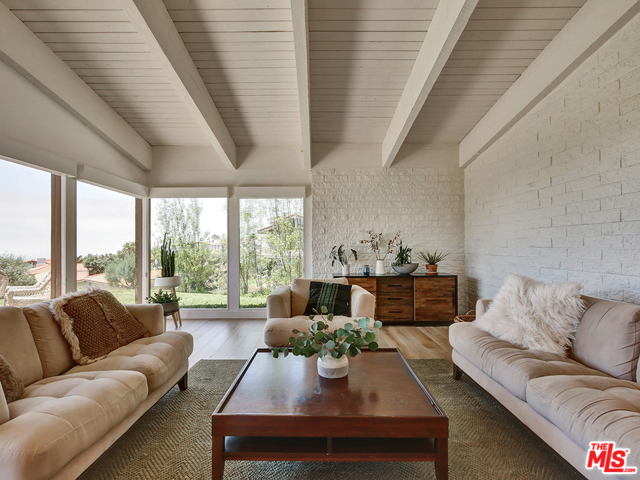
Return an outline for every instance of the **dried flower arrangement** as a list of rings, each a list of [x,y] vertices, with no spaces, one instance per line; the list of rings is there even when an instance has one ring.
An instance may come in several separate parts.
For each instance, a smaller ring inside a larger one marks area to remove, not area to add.
[[[372,229],[366,232],[369,236],[370,239],[360,240],[360,243],[367,245],[369,249],[373,252],[376,257],[376,260],[383,260],[390,254],[394,253],[394,249],[400,244],[400,231],[398,231],[392,239],[388,239],[381,233],[375,234]]]

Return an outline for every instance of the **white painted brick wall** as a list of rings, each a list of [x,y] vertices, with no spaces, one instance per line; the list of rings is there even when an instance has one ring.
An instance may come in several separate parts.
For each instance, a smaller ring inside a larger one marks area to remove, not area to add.
[[[464,225],[463,170],[456,168],[394,168],[390,169],[348,169],[313,170],[312,175],[312,233],[313,277],[326,278],[341,271],[339,264],[332,268],[328,256],[332,246],[343,244],[358,251],[359,261],[351,267],[353,272],[361,272],[363,265],[369,264],[373,272],[376,258],[358,241],[366,237],[366,231],[370,229],[392,235],[401,229],[404,244],[415,251],[444,250],[451,253],[438,268],[442,271],[459,275],[459,310],[466,312],[466,302],[464,268]],[[386,261],[388,270],[394,259],[390,255]],[[422,264],[417,272],[424,272],[425,268]]]
[[[556,89],[465,170],[465,194],[466,272],[470,305],[478,298],[492,298],[508,275],[514,273],[545,281],[574,281],[582,283],[585,294],[640,304],[640,18],[636,18],[587,60]]]

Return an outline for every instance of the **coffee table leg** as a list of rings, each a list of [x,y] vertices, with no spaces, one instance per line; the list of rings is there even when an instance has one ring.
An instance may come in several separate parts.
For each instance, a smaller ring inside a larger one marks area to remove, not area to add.
[[[224,446],[224,441],[225,437],[213,436],[212,439],[212,480],[222,480],[224,475],[224,460],[223,456]]]
[[[436,475],[437,480],[448,480],[448,438],[436,438],[436,448],[437,458],[435,463]]]

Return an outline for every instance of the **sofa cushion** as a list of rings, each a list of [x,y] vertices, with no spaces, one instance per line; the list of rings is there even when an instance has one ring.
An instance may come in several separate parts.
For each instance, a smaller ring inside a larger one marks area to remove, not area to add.
[[[69,344],[74,361],[83,366],[97,361],[105,357],[109,353],[142,337],[149,334],[143,326],[115,297],[111,292],[99,289],[92,289],[73,292],[53,300],[50,305],[51,310],[60,326],[63,336]]]
[[[140,372],[146,376],[150,393],[170,379],[188,359],[189,355],[193,352],[193,338],[190,333],[178,331],[171,331],[157,336],[142,338],[109,353],[106,358],[94,363],[85,366],[79,365],[71,369],[68,373],[117,370],[128,370]]]
[[[263,336],[264,343],[269,347],[284,346],[289,344],[289,338],[295,336],[292,331],[296,329],[302,332],[307,332],[313,323],[319,319],[311,320],[306,316],[302,315],[298,315],[290,318],[280,318],[268,319],[264,327]],[[334,330],[342,327],[347,323],[352,322],[355,326],[356,319],[344,316],[335,316],[331,322],[329,322],[330,330]],[[371,318],[370,327],[372,329],[374,320]]]
[[[605,372],[614,377],[626,380],[637,381],[636,373],[640,351],[640,305],[636,305],[587,297],[583,297],[587,303],[587,309],[583,316],[576,332],[573,345],[569,352],[569,357],[598,370]]]
[[[559,376],[531,379],[527,388],[526,400],[532,409],[554,424],[579,445],[588,450],[590,442],[601,441],[614,441],[618,448],[631,449],[630,455],[633,459],[627,464],[640,467],[640,386],[634,382],[620,380],[612,377],[592,376]]]
[[[16,307],[0,307],[0,352],[22,380],[23,384],[27,386],[43,378],[43,370],[33,337],[30,330],[28,323],[21,309]]]
[[[487,375],[505,388],[511,393],[522,400],[526,399],[527,384],[530,379],[554,375],[596,375],[608,377],[605,373],[594,370],[575,361],[561,356],[545,352],[524,349],[497,338],[475,327],[474,322],[452,324],[449,329],[449,339],[452,347],[459,353]]]
[[[348,285],[348,280],[343,277],[338,278],[326,279],[321,280],[301,279],[293,279],[291,287],[291,315],[294,316],[303,315],[309,299],[309,295],[310,285],[312,281],[318,281]]]
[[[22,309],[31,330],[40,359],[42,366],[44,378],[60,375],[72,368],[76,364],[73,360],[69,346],[63,336],[59,325],[55,320],[49,309],[50,301],[47,301],[25,307]]]
[[[120,371],[87,372],[48,378],[30,385],[21,399],[9,405],[11,420],[0,427],[2,431],[0,438],[0,464],[2,468],[2,478],[9,480],[27,479],[32,480],[48,479],[61,469],[64,465],[92,445],[135,410],[148,396],[146,378],[138,372]]]
[[[8,421],[9,421],[10,417],[8,406],[3,390],[1,384],[0,386],[0,426]]]

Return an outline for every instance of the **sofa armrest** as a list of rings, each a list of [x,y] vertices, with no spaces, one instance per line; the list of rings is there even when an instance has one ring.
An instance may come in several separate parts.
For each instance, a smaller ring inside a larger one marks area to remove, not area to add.
[[[128,311],[151,333],[151,336],[156,336],[164,333],[164,318],[162,305],[158,304],[136,304],[132,305],[125,305]]]
[[[492,299],[479,299],[476,304],[476,319],[479,319],[487,310],[492,302]]]
[[[375,312],[375,296],[360,286],[353,285],[351,291],[352,317],[360,318],[365,317],[373,319]]]
[[[279,286],[267,298],[267,319],[276,318],[291,318],[291,286]]]

